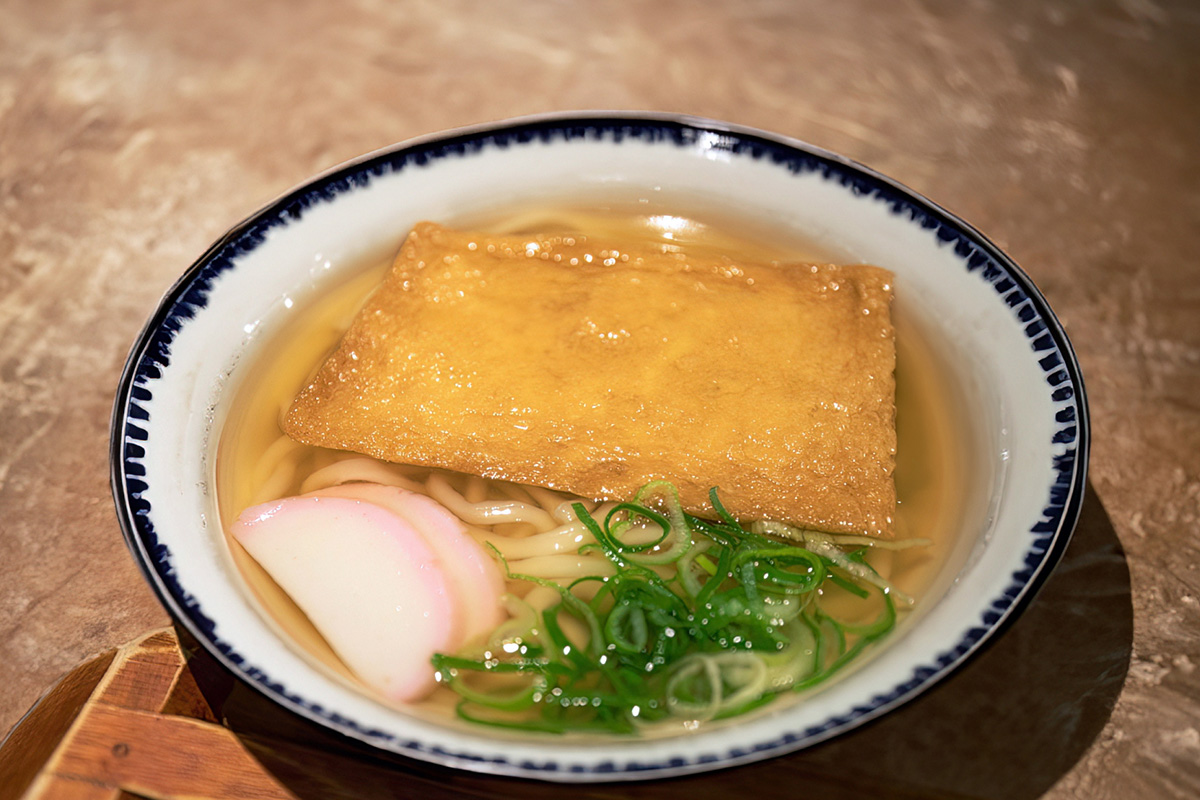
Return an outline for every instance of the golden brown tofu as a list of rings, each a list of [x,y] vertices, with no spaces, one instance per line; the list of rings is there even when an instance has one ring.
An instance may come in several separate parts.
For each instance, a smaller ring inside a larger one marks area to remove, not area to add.
[[[303,443],[355,451],[389,461],[424,465],[559,489],[598,499],[629,498],[645,482],[662,477],[676,484],[687,510],[709,513],[708,489],[717,485],[724,505],[739,518],[780,520],[828,531],[890,536],[895,507],[894,336],[890,313],[892,275],[874,266],[743,263],[731,258],[698,260],[649,246],[635,248],[573,236],[494,236],[420,223],[409,236],[384,282],[286,416],[285,431]]]

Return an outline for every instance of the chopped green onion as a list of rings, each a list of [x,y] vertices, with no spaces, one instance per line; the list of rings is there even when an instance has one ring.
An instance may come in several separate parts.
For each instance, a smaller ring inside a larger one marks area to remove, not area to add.
[[[741,524],[723,505],[715,488],[708,495],[717,519],[706,521],[683,512],[675,486],[662,480],[642,486],[632,502],[618,503],[599,521],[579,502],[571,509],[595,539],[577,552],[601,552],[616,569],[615,575],[588,575],[563,586],[550,580],[512,572],[501,553],[491,548],[510,578],[555,589],[561,601],[540,612],[514,597],[506,601],[515,617],[498,626],[484,654],[436,655],[433,662],[444,685],[461,696],[455,712],[464,720],[518,730],[543,732],[600,731],[626,735],[658,722],[721,719],[759,708],[783,691],[811,689],[834,675],[896,625],[896,603],[909,601],[865,563],[862,537],[836,537],[776,523]],[[862,603],[869,622],[853,624],[835,618],[822,607],[823,586],[835,586]],[[583,649],[566,635],[559,615],[574,617],[589,631]],[[861,546],[850,554],[841,549],[842,544]]]

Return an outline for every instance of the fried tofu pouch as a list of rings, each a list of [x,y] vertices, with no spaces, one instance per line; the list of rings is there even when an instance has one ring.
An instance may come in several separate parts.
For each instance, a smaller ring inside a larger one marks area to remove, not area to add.
[[[718,486],[723,504],[739,519],[774,519],[825,531],[891,537],[895,505],[895,345],[890,313],[892,274],[874,266],[744,263],[728,258],[699,260],[651,246],[635,247],[565,235],[497,236],[420,223],[407,238],[382,286],[366,303],[337,348],[297,397],[284,420],[285,431],[301,443],[358,452],[392,462],[423,465],[558,489],[597,499],[628,499],[650,479],[673,481],[687,511],[712,515],[707,491]]]

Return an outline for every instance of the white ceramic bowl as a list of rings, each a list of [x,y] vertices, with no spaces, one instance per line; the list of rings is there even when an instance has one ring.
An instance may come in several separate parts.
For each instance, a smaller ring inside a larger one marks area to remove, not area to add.
[[[118,511],[130,549],[169,612],[233,673],[293,712],[380,748],[467,769],[564,781],[623,780],[667,776],[758,760],[814,744],[888,712],[939,681],[1000,632],[1031,598],[1065,548],[1083,500],[1088,447],[1087,407],[1079,369],[1064,332],[1031,280],[1004,254],[964,222],[877,172],[795,140],[712,121],[661,115],[601,114],[528,118],[413,140],[358,159],[311,180],[242,222],[208,250],[168,293],[131,351],[114,408],[111,478]],[[507,206],[603,201],[633,196],[664,212],[722,207],[811,241],[846,261],[875,263],[897,275],[897,310],[940,349],[970,410],[975,492],[955,559],[911,622],[848,676],[786,708],[684,737],[585,744],[560,739],[522,740],[423,720],[382,705],[333,678],[277,635],[243,587],[218,528],[213,487],[215,450],[223,411],[246,354],[279,323],[282,309],[331,280],[331,275],[394,252],[411,225],[423,218],[451,222]]]

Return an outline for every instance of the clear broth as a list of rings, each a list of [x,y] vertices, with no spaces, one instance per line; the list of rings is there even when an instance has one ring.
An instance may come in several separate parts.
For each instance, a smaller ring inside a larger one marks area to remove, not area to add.
[[[284,639],[350,686],[367,693],[300,610],[227,532],[236,515],[251,505],[298,493],[303,477],[337,457],[332,451],[295,445],[286,454],[297,465],[294,474],[281,480],[276,468],[281,457],[271,449],[281,437],[280,420],[295,396],[339,341],[356,313],[390,265],[390,261],[367,266],[293,304],[270,335],[262,338],[248,352],[220,432],[215,482],[219,516],[232,560],[262,610]],[[902,626],[920,613],[923,598],[938,594],[962,557],[962,531],[969,527],[966,506],[971,487],[967,459],[970,438],[964,401],[950,373],[919,327],[903,314],[903,282],[897,282],[897,338],[897,537],[927,537],[932,545],[898,552],[873,550],[871,563],[899,589],[917,598],[916,611],[907,614]],[[615,208],[599,211],[532,211],[500,218],[452,220],[460,227],[500,233],[545,232],[586,232],[598,238],[648,241],[693,252],[735,253],[752,260],[835,261],[829,250],[793,240],[780,243],[741,220],[717,225],[698,215],[647,214],[640,208]],[[450,720],[456,696],[439,688],[432,698],[408,709]],[[779,709],[782,698],[764,711]]]

